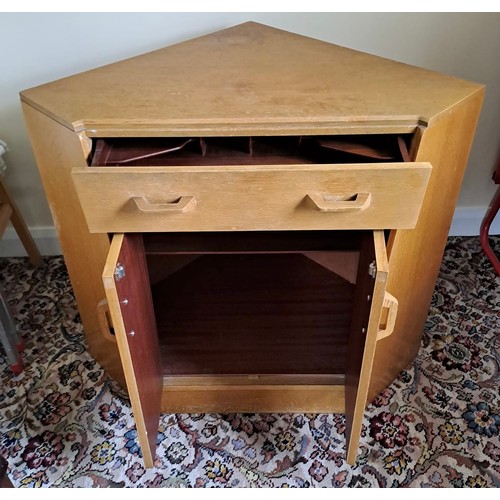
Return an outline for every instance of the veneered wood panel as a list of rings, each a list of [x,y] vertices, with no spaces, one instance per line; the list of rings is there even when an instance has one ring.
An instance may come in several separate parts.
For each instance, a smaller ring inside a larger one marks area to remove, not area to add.
[[[333,253],[329,252],[305,252],[303,255],[347,280],[352,283],[356,282],[358,264],[359,256],[359,252],[337,252]]]
[[[154,287],[153,292],[164,375],[230,374],[345,374],[346,347],[350,321],[354,285],[300,254],[268,255],[219,255],[203,256]]]
[[[91,166],[199,166],[283,164],[334,163],[392,162],[406,161],[406,141],[411,139],[406,135],[391,135],[371,134],[373,135],[317,136],[308,136],[296,135],[290,136],[238,137],[197,137],[119,138],[95,139]]]
[[[196,386],[246,386],[250,388],[253,386],[279,386],[324,386],[329,385],[331,386],[344,385],[345,379],[345,374],[322,374],[298,373],[296,374],[262,374],[240,375],[164,375],[163,380],[164,386],[174,387],[183,386],[189,387]]]
[[[432,163],[433,168],[417,225],[413,230],[397,230],[392,240],[389,262],[391,271],[388,278],[387,291],[398,299],[399,307],[395,330],[391,336],[380,341],[377,345],[368,401],[371,401],[398,376],[401,371],[408,368],[420,348],[422,336],[446,242],[482,103],[483,93],[479,92],[474,96],[451,109],[445,117],[437,123],[423,131],[415,161],[428,161]]]
[[[140,234],[128,235],[118,234],[113,237],[109,255],[103,274],[103,280],[110,312],[123,365],[139,440],[146,467],[152,467],[154,462],[161,402],[162,382],[157,331],[142,237]],[[116,275],[115,270],[119,264],[123,269],[123,276]]]
[[[311,165],[279,166],[163,167],[95,167],[74,170],[73,177],[91,232],[228,231],[261,230],[364,229],[411,228],[415,225],[431,168],[429,163],[395,163],[387,164]],[[349,204],[355,205],[357,199],[369,195],[366,207],[345,209],[339,205]],[[184,209],[176,209],[175,205],[179,199],[192,197],[196,200]],[[152,211],[142,211],[135,202],[138,197],[151,205]],[[311,195],[324,199],[325,211],[311,202]],[[165,204],[170,204],[169,211],[164,210]]]
[[[347,443],[347,462],[351,465],[355,462],[369,387],[373,361],[379,328],[388,272],[388,267],[384,235],[383,231],[375,231],[372,235],[366,236],[362,242],[358,268],[356,292],[353,304],[351,329],[349,337],[345,389],[346,436]]]
[[[361,231],[315,231],[309,230],[288,232],[281,231],[219,232],[150,233],[143,233],[143,239],[147,255],[186,255],[250,253],[254,254],[263,253],[330,253],[335,257],[339,252],[358,251]]]
[[[69,127],[96,136],[221,135],[327,133],[357,133],[361,130],[379,133],[411,131],[421,123],[428,123],[432,118],[478,90],[480,85],[262,25],[250,22],[110,65],[63,79],[22,92],[21,98]]]
[[[110,246],[108,237],[104,234],[90,234],[71,177],[71,169],[85,167],[85,153],[79,137],[65,127],[30,106],[23,104],[23,113],[29,130],[31,142],[44,188],[57,231],[59,240],[82,322],[90,353],[114,380],[124,387],[126,386],[117,346],[102,335],[96,311],[98,305],[105,297],[101,276]]]
[[[344,385],[257,385],[252,386],[244,385],[238,386],[216,385],[209,386],[200,384],[200,385],[185,386],[165,385],[163,389],[162,402],[162,411],[166,413],[203,413],[207,412],[226,413],[343,413],[345,408],[344,401]]]

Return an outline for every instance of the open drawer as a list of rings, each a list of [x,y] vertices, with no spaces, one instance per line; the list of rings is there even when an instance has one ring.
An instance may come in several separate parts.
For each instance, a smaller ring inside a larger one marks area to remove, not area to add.
[[[249,138],[224,138],[222,145],[216,142],[209,155],[210,140],[200,143],[190,139],[179,139],[164,150],[148,143],[117,139],[110,144],[101,141],[89,167],[73,170],[73,180],[91,232],[233,231],[413,228],[416,223],[431,170],[430,164],[409,162],[406,150],[403,154],[357,145],[355,153],[343,151],[353,145],[332,137],[286,138],[267,138],[262,144]],[[196,145],[200,153],[184,149],[192,144]],[[250,141],[245,152],[241,150],[246,140]]]
[[[145,463],[152,467],[160,412],[345,412],[347,421],[348,460],[352,463],[355,459],[367,395],[368,384],[377,339],[391,334],[396,317],[397,301],[385,291],[388,268],[383,231],[300,231],[296,232],[157,234],[114,234],[103,277],[107,301],[98,306],[104,333],[108,338],[116,338],[124,368]]]

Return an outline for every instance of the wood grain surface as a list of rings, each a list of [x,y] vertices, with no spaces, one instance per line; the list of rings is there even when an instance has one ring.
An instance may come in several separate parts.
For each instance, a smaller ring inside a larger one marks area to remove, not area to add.
[[[393,381],[401,371],[408,368],[418,352],[447,238],[481,107],[484,93],[480,92],[470,98],[456,105],[442,120],[423,131],[415,161],[425,160],[432,162],[433,168],[417,225],[414,230],[398,230],[393,234],[389,261],[390,271],[386,290],[399,300],[398,316],[393,334],[377,343],[375,359],[370,385],[369,400],[371,400]]]
[[[90,234],[71,177],[71,169],[78,167],[83,168],[86,164],[86,158],[79,136],[65,127],[29,106],[23,104],[23,113],[29,130],[31,142],[56,229],[80,315],[90,352],[99,362],[106,372],[125,388],[126,384],[117,346],[102,336],[97,313],[98,304],[105,298],[101,275],[106,261],[110,244],[107,234]]]
[[[360,133],[360,130],[383,133],[412,131],[420,124],[428,124],[438,115],[478,90],[480,85],[250,22],[143,55],[63,79],[22,92],[23,100],[72,129],[86,132],[89,136],[238,135],[281,135],[305,133]]]
[[[103,281],[109,308],[123,365],[139,440],[146,467],[152,467],[154,462],[161,403],[162,381],[157,332],[145,255],[141,234],[127,235],[120,234],[114,236],[111,246],[109,256],[103,271]],[[124,270],[123,277],[116,276],[115,269],[119,264]]]
[[[91,167],[73,170],[73,179],[91,232],[227,231],[264,230],[363,229],[411,228],[416,224],[431,167],[429,163],[384,163],[380,164],[239,166],[199,167]],[[326,199],[325,204],[329,206],[336,200],[348,200],[354,205],[357,197],[367,193],[371,198],[366,208],[337,211],[322,211],[309,202],[311,195]],[[167,204],[175,205],[181,197],[194,197],[196,202],[189,209],[165,212],[162,208]],[[143,198],[153,207],[157,204],[158,210],[142,211],[133,200],[137,197]]]
[[[347,451],[347,461],[350,465],[355,463],[367,399],[374,356],[387,280],[388,268],[384,232],[376,231],[371,235],[366,235],[362,241],[356,283],[356,292],[353,303],[353,311],[348,346],[348,358],[346,363],[345,396],[345,404]]]

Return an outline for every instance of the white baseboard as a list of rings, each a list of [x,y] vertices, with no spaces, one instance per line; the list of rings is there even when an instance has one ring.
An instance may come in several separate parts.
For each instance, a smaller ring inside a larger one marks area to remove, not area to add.
[[[478,236],[481,223],[486,211],[486,207],[478,207],[476,208],[457,208],[453,218],[449,235],[452,236]],[[29,230],[42,255],[61,255],[61,251],[56,232],[55,227],[35,227]],[[26,253],[13,227],[9,226],[6,230],[3,237],[0,241],[0,257],[13,257],[26,256]],[[490,234],[500,235],[500,214],[493,222],[490,229]]]
[[[455,211],[449,234],[451,236],[475,236],[479,235],[480,227],[485,214],[487,210],[487,207],[458,207]],[[500,235],[500,213],[494,220],[490,227],[489,234],[492,235]]]
[[[52,255],[62,255],[55,227],[35,227],[29,229],[30,233],[36,244],[41,254],[45,256]],[[25,257],[27,254],[13,227],[8,226],[0,242],[0,257]]]

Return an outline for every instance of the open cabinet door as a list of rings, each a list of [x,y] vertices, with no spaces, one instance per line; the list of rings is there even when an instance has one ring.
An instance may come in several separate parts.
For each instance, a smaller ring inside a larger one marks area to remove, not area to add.
[[[347,451],[347,461],[350,465],[355,463],[366,404],[377,339],[387,337],[393,331],[397,308],[397,301],[386,292],[386,287],[388,268],[384,231],[365,232],[362,239],[356,284],[356,288],[348,347],[348,357],[346,370],[345,391],[345,404]],[[383,317],[385,325],[380,326]]]
[[[162,378],[157,331],[144,248],[141,234],[116,234],[113,238],[103,274],[103,281],[112,322],[123,366],[137,429],[138,438],[146,467],[153,467],[160,411],[162,387]]]

